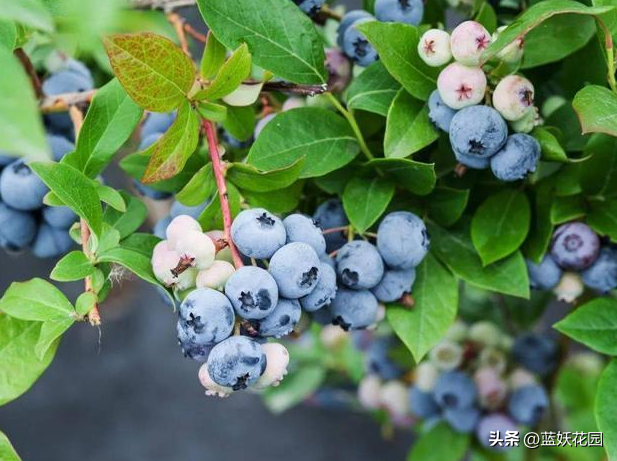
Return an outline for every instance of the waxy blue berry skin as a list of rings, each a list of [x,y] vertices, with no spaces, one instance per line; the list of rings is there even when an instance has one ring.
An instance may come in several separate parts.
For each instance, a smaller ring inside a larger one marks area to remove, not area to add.
[[[417,275],[414,267],[409,269],[397,270],[392,270],[386,269],[383,277],[379,284],[373,288],[371,290],[378,300],[385,303],[392,302],[399,300],[406,294],[411,293],[413,284]]]
[[[48,77],[42,84],[42,90],[45,96],[53,96],[65,93],[81,92],[93,89],[94,83],[89,72],[86,76],[84,71],[63,70],[55,73]],[[45,115],[45,120],[52,130],[56,132],[60,132],[67,135],[73,136],[73,126],[68,113],[54,113]]]
[[[508,137],[507,141],[504,147],[491,158],[491,168],[495,176],[502,181],[514,181],[523,179],[530,173],[535,171],[541,155],[541,148],[539,142],[530,135],[522,133],[517,133]]]
[[[204,362],[206,361],[213,346],[206,346],[199,344],[196,340],[196,334],[192,331],[186,328],[180,319],[177,323],[177,338],[183,354],[185,358],[190,358],[199,362]],[[169,302],[167,296],[163,297]]]
[[[532,332],[526,332],[517,337],[514,342],[512,349],[512,354],[516,362],[527,369],[542,376],[546,376],[554,369],[557,364],[558,356],[558,349],[556,343],[551,339]]]
[[[244,266],[236,271],[225,284],[225,293],[231,302],[236,313],[243,318],[250,320],[255,320],[264,318],[272,312],[278,303],[279,295],[278,287],[275,280],[266,270],[252,266]]]
[[[471,407],[475,402],[477,395],[477,389],[472,379],[462,372],[458,371],[448,371],[443,373],[438,377],[433,390],[433,396],[440,407],[444,409],[459,409]]]
[[[331,311],[329,310],[329,306],[324,306],[324,307],[315,311],[311,313],[311,319],[315,322],[320,325],[330,325],[333,323],[333,319]]]
[[[540,264],[536,264],[528,259],[526,261],[531,289],[549,290],[555,287],[559,282],[563,273],[562,269],[558,266],[550,255],[545,255]]]
[[[508,128],[506,122],[496,110],[490,107],[482,105],[477,105],[464,108],[458,111],[451,120],[449,134],[451,145],[453,150],[463,155],[473,157],[488,158],[494,155],[503,147],[507,140],[508,132]]]
[[[277,305],[273,311],[266,317],[258,321],[255,321],[258,325],[256,329],[260,336],[265,337],[273,337],[280,338],[289,334],[292,332],[300,318],[302,311],[300,304],[297,300],[292,300],[283,298],[279,298]]]
[[[318,206],[313,216],[316,223],[324,230],[347,226],[349,222],[343,207],[341,201],[337,199],[331,199]],[[324,236],[326,243],[326,251],[330,253],[342,247],[347,241],[346,235],[342,232],[326,233]]]
[[[373,46],[356,27],[366,22],[374,21],[374,18],[362,18],[355,21],[345,32],[343,40],[344,44],[343,49],[347,56],[360,66],[366,67],[379,59],[377,52]]]
[[[54,161],[59,162],[67,154],[74,150],[75,146],[72,142],[63,136],[51,134],[47,134],[46,137],[47,141],[50,146],[52,153],[52,157]]]
[[[366,289],[370,289],[378,285],[384,274],[384,264],[379,252],[375,246],[368,242],[361,240],[346,243],[338,252],[336,256],[337,272],[340,281],[346,286],[350,288],[359,290]]]
[[[201,204],[194,206],[188,206],[183,204],[177,200],[174,201],[171,207],[170,211],[170,215],[172,219],[178,216],[183,215],[187,215],[197,220],[208,205],[212,200],[209,198]]]
[[[549,399],[545,389],[539,385],[528,385],[516,389],[511,396],[508,403],[508,409],[509,413],[516,422],[520,424],[533,426],[539,422],[544,412],[549,407]]]
[[[291,299],[297,299],[307,295],[313,291],[319,282],[321,263],[317,254],[311,246],[305,243],[297,242],[293,242],[285,245],[274,253],[270,261],[268,270],[278,285],[280,296]]]
[[[220,342],[230,336],[233,330],[235,319],[234,310],[228,298],[219,291],[208,288],[197,288],[188,294],[181,304],[179,310],[179,321],[183,328],[191,334],[191,340],[196,344],[202,346],[209,346]]]
[[[466,434],[473,432],[480,418],[480,411],[474,407],[468,407],[466,408],[446,408],[443,413],[443,416],[445,420],[455,432]]]
[[[353,10],[346,12],[339,24],[337,31],[337,43],[339,48],[343,49],[344,45],[344,35],[347,30],[353,23],[359,19],[366,18],[372,18],[371,14],[364,10]]]
[[[445,132],[449,132],[452,119],[457,112],[457,110],[451,108],[444,103],[439,94],[439,90],[434,90],[431,94],[428,100],[429,118],[434,125],[439,129]]]
[[[317,14],[325,2],[325,0],[291,0],[304,12],[310,16]]]
[[[15,161],[16,157],[8,155],[5,154],[4,151],[0,151],[0,168],[9,164]]]
[[[617,249],[609,247],[605,247],[601,249],[598,259],[592,265],[581,273],[582,279],[586,286],[599,291],[603,293],[607,293],[617,288]]]
[[[176,112],[160,113],[155,113],[153,112],[148,114],[148,115],[142,126],[140,134],[143,144],[146,146],[139,149],[144,149],[153,143],[145,145],[146,139],[156,134],[157,139],[169,129],[175,120],[176,116]]]
[[[555,231],[552,238],[551,255],[557,264],[564,269],[569,270],[579,271],[591,266],[595,262],[598,257],[600,249],[600,241],[598,235],[587,225],[580,222],[574,222],[560,225]]]
[[[249,257],[259,259],[270,259],[286,242],[286,232],[282,221],[277,217],[262,208],[253,208],[255,209],[245,210],[239,213],[232,223],[231,232],[232,239],[241,253]]]
[[[415,386],[411,386],[409,393],[409,407],[412,414],[423,419],[427,419],[435,417],[441,413],[441,409],[435,400],[432,394],[421,390]]]
[[[13,209],[0,201],[0,246],[10,251],[18,251],[28,246],[35,238],[37,231],[37,223],[35,218],[31,213]]]
[[[469,168],[481,170],[486,169],[490,167],[490,158],[483,158],[472,155],[461,154],[453,148],[453,152],[457,161],[463,165]]]
[[[476,436],[481,445],[493,451],[507,451],[510,447],[503,445],[496,445],[491,442],[494,438],[494,434],[498,432],[501,438],[509,431],[519,431],[519,430],[514,421],[506,415],[499,413],[493,413],[481,418],[476,428]]]
[[[4,168],[0,177],[0,195],[5,204],[15,209],[28,211],[38,209],[43,206],[43,199],[49,190],[47,187],[28,165],[22,160],[17,160]]]
[[[262,351],[258,342],[244,336],[232,336],[218,344],[211,350],[207,362],[207,370],[212,380],[216,383],[222,386],[230,387],[235,391],[244,389],[254,384],[264,372],[267,364],[266,358]]]
[[[319,280],[314,290],[310,293],[300,299],[300,303],[303,309],[308,312],[313,312],[318,310],[331,303],[336,296],[337,288],[336,271],[329,265],[321,260],[321,264],[319,267]]]
[[[45,223],[42,223],[39,227],[37,234],[33,243],[32,244],[32,251],[35,256],[39,258],[52,258],[60,256],[68,252],[75,243],[70,236],[68,230],[64,229],[57,229],[52,227]]]
[[[79,217],[67,206],[47,206],[43,208],[42,214],[44,221],[52,227],[60,229],[69,229],[73,224],[79,220]]]
[[[422,0],[377,0],[375,3],[375,14],[377,19],[384,22],[400,22],[416,26],[421,23],[424,13],[424,5]]]
[[[425,224],[419,217],[412,213],[400,211],[388,214],[379,225],[377,235],[377,247],[383,259],[388,266],[393,269],[409,269],[418,266],[425,256],[428,251],[430,244],[430,239]]]
[[[286,217],[283,221],[287,236],[287,243],[298,242],[302,242],[311,246],[320,257],[326,252],[326,243],[321,229],[312,218],[306,216],[301,214],[293,214]]]
[[[338,325],[346,331],[366,328],[376,321],[377,314],[379,305],[377,300],[369,290],[351,290],[340,287],[335,298],[328,308],[333,324]]]
[[[366,357],[366,365],[368,373],[375,374],[385,380],[393,380],[399,378],[403,373],[402,368],[393,361],[389,355],[395,343],[391,337],[378,337],[373,340],[368,347]]]

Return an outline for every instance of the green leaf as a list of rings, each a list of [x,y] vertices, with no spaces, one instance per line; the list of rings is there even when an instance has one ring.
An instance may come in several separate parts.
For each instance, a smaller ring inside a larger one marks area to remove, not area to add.
[[[17,39],[17,30],[15,25],[12,21],[0,20],[0,45],[11,51],[15,48],[16,43]]]
[[[431,247],[434,254],[459,277],[474,286],[479,288],[523,298],[528,299],[530,295],[528,274],[526,265],[522,255],[519,251],[501,261],[485,266],[476,252],[470,239],[468,226],[457,226],[446,230],[438,226],[429,224],[429,229],[432,241]]]
[[[97,245],[93,250],[97,255],[108,251],[113,248],[115,248],[119,245],[120,239],[120,232],[116,229],[112,227],[107,223],[104,223],[103,230],[101,236]]]
[[[151,33],[139,33],[137,34],[121,34],[104,37],[103,42],[115,75],[131,98],[142,108],[156,112],[167,112],[179,107],[192,87],[195,77],[195,71],[192,61],[180,48],[167,38]]]
[[[291,166],[301,158],[306,157],[303,170],[300,177],[305,178],[320,176],[340,168],[353,160],[359,152],[359,146],[351,128],[346,120],[328,110],[320,108],[298,108],[279,114],[267,124],[253,145],[249,153],[248,162],[263,171],[270,171]]]
[[[415,302],[412,308],[395,304],[388,306],[386,312],[389,323],[399,337],[412,353],[416,362],[420,361],[430,349],[436,345],[442,338],[455,319],[458,308],[458,283],[454,276],[439,263],[430,252],[425,259],[416,270],[416,280],[413,286],[413,295]]]
[[[609,461],[614,461],[617,457],[617,414],[614,412],[617,405],[617,359],[613,359],[607,366],[602,374],[598,384],[595,405],[595,416],[599,431],[603,433],[603,441]]]
[[[405,90],[401,89],[393,101],[388,113],[384,145],[385,156],[389,158],[404,158],[409,156],[434,142],[440,136],[428,117],[428,109],[423,101],[415,99]]]
[[[202,100],[198,104],[196,107],[196,110],[202,118],[216,122],[220,122],[225,120],[227,116],[227,106],[220,104]]]
[[[227,106],[227,117],[221,124],[226,131],[237,140],[241,142],[247,141],[253,136],[256,119],[254,109],[252,106],[242,107]]]
[[[304,365],[288,375],[281,383],[278,387],[271,387],[265,390],[263,397],[264,402],[270,411],[277,414],[281,413],[293,407],[307,398],[321,386],[326,377],[326,372],[324,368],[319,365],[309,365]]]
[[[617,300],[608,298],[597,298],[579,307],[563,319],[554,325],[557,330],[577,341],[598,352],[613,356],[617,355]]]
[[[199,117],[186,100],[181,105],[176,119],[172,125],[159,140],[144,151],[141,155],[150,155],[150,160],[141,182],[151,183],[171,178],[182,171],[188,159],[196,149],[199,139]]]
[[[582,196],[578,195],[572,195],[574,196],[554,197],[550,213],[551,224],[556,225],[561,224],[566,222],[584,217],[586,213],[585,207]]]
[[[11,316],[22,320],[33,321],[43,321],[73,318],[75,314],[73,307],[64,294],[57,287],[42,279],[38,278],[34,278],[26,282],[13,282],[5,292],[3,296],[0,300],[0,310]]]
[[[75,303],[75,308],[78,315],[82,317],[86,316],[93,308],[97,301],[97,296],[90,291],[82,293],[77,299]],[[100,290],[100,288],[95,287],[95,290]]]
[[[0,80],[0,104],[2,108],[0,112],[0,150],[15,156],[25,156],[29,159],[50,159],[50,151],[46,141],[35,95],[30,83],[29,79],[19,61],[15,58],[10,50],[0,46],[0,66],[2,73]],[[0,11],[5,9],[4,3]]]
[[[387,116],[390,105],[401,87],[401,86],[389,73],[381,61],[377,61],[365,69],[358,77],[354,78],[347,91],[345,96],[348,109],[352,110],[359,109],[378,114],[383,116]]]
[[[96,187],[93,181],[76,169],[66,164],[49,162],[34,162],[29,165],[41,179],[64,204],[72,209],[75,213],[86,221],[90,229],[96,236],[100,235],[102,223],[102,210],[101,205]]]
[[[251,56],[245,43],[238,47],[220,69],[209,87],[204,90],[203,95],[205,99],[216,100],[221,98],[231,93],[238,88],[243,81],[249,76],[251,69]]]
[[[225,62],[227,50],[224,45],[220,43],[210,30],[207,35],[207,40],[201,62],[200,71],[201,75],[206,79],[213,79],[221,67]]]
[[[139,252],[121,247],[117,247],[100,254],[98,260],[102,262],[116,263],[128,269],[140,278],[152,284],[159,285],[152,271],[151,262],[151,258]]]
[[[595,85],[589,85],[580,90],[576,95],[573,101],[574,108],[579,118],[583,133],[593,133],[591,132],[604,133],[613,136],[617,136],[617,95],[608,89]]]
[[[589,140],[584,151],[585,156],[591,157],[579,165],[579,181],[583,191],[588,195],[595,195],[603,197],[612,197],[617,195],[617,154],[617,138],[603,134],[593,134]]]
[[[413,96],[419,99],[427,100],[430,94],[436,87],[436,81],[439,69],[430,67],[423,62],[416,51],[420,36],[420,32],[416,27],[400,23],[392,23],[373,21],[361,24],[358,28],[374,46],[379,54],[381,60],[391,75]]]
[[[35,354],[35,346],[40,335],[42,323],[21,320],[5,315],[0,315],[0,406],[17,398],[29,389],[50,364],[57,348],[57,341],[49,348],[42,360],[38,360]]]
[[[564,163],[568,161],[567,154],[553,133],[547,129],[542,127],[535,127],[531,134],[540,144],[542,152],[542,160],[547,161]]]
[[[220,198],[218,194],[216,194],[197,220],[204,229],[223,229],[223,221],[221,211]],[[241,207],[241,197],[237,189],[232,183],[227,184],[228,199],[232,216],[233,219],[240,211]]]
[[[208,163],[197,172],[178,194],[176,194],[176,199],[184,205],[193,206],[201,205],[204,201],[211,197],[216,191],[216,185],[213,173],[212,165]]]
[[[35,355],[38,360],[42,361],[49,350],[55,343],[57,339],[61,337],[75,322],[75,318],[70,318],[57,321],[47,321],[42,324],[40,335],[35,346]]]
[[[113,79],[98,90],[90,105],[78,138],[75,151],[66,156],[63,161],[84,172],[87,176],[94,178],[103,171],[118,150],[129,138],[142,117],[143,111],[126,93],[117,79]]]
[[[122,241],[122,247],[128,250],[140,253],[147,257],[151,257],[154,247],[162,240],[150,233],[134,233]]]
[[[539,264],[547,250],[553,233],[553,226],[550,213],[553,200],[553,188],[552,181],[545,180],[538,183],[535,188],[533,198],[531,225],[525,246],[525,253],[527,257],[537,264]]]
[[[345,211],[352,225],[361,233],[369,229],[379,218],[385,211],[393,197],[395,188],[393,183],[379,176],[373,178],[355,177],[349,182],[345,188],[342,199]]]
[[[40,2],[36,0],[12,0],[7,2],[3,2],[0,12],[0,19],[12,21],[46,32],[53,32],[54,28],[52,16],[44,5]]]
[[[97,189],[97,192],[101,201],[107,204],[113,208],[119,211],[124,212],[126,211],[126,205],[122,196],[120,192],[113,188],[99,183],[98,184],[98,180],[95,185]]]
[[[496,30],[498,21],[497,20],[497,16],[491,4],[485,1],[482,1],[479,6],[475,15],[474,20],[478,22],[484,26],[491,34]]]
[[[531,214],[529,202],[525,194],[517,190],[507,189],[491,196],[484,201],[476,211],[472,219],[471,232],[472,241],[480,256],[485,266],[494,262],[500,260],[516,251],[524,242],[529,230]]]
[[[434,168],[434,164],[429,164],[415,161],[410,159],[379,158],[370,161],[365,164],[366,166],[378,169],[382,172],[391,180],[395,182],[398,186],[418,195],[427,195],[434,189],[436,182],[436,176]]]
[[[617,242],[617,202],[615,201],[600,202],[596,201],[590,201],[589,204],[590,209],[587,214],[586,221],[598,234],[609,236],[613,242]]]
[[[127,210],[123,213],[109,207],[106,209],[103,217],[105,222],[110,225],[118,231],[122,240],[137,230],[143,223],[147,217],[148,211],[144,203],[140,200],[124,192],[121,192],[127,206]]]
[[[198,7],[207,25],[224,45],[231,49],[235,49],[243,43],[247,44],[255,64],[270,71],[283,79],[302,84],[323,84],[328,80],[324,65],[325,58],[322,41],[308,16],[287,0],[197,0]]]
[[[458,461],[464,458],[469,446],[470,440],[469,435],[457,433],[443,421],[432,428],[429,432],[422,434],[413,446],[408,456],[407,461]]]
[[[282,189],[292,185],[299,177],[304,168],[305,158],[301,157],[295,162],[287,167],[265,172],[259,170],[251,165],[240,163],[232,163],[227,170],[227,178],[239,188],[242,189],[255,192],[267,192]]]
[[[6,435],[0,431],[0,458],[4,461],[21,461],[21,459],[16,452]]]
[[[453,189],[445,187],[437,187],[427,198],[429,216],[437,223],[442,226],[448,227],[452,225],[460,219],[468,203],[470,191],[466,190]]]
[[[72,251],[65,255],[56,265],[50,274],[50,278],[57,281],[64,282],[79,280],[83,279],[93,273],[95,269],[92,263],[82,251]]]
[[[274,213],[287,213],[298,208],[305,181],[301,180],[283,189],[274,190],[266,192],[256,192],[243,190],[242,194],[248,204],[252,207],[259,207],[267,209]]]

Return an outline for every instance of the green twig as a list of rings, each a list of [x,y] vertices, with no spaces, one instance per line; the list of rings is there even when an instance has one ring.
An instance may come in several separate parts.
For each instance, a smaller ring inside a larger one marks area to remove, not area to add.
[[[598,17],[595,18],[600,27],[604,31],[605,39],[605,48],[608,73],[607,77],[609,86],[614,93],[617,94],[616,65],[616,59],[614,45],[612,36],[611,32],[604,22]]]
[[[375,158],[368,147],[352,112],[344,108],[342,105],[332,93],[326,92],[325,94],[331,102],[342,115],[346,118],[352,129],[359,143],[361,149],[364,154],[368,160],[372,160]]]

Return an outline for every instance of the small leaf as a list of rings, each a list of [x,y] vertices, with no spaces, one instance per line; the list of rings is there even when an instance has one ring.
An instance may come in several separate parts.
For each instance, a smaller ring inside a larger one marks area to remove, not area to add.
[[[550,217],[552,225],[556,225],[584,217],[586,213],[585,206],[583,202],[583,197],[580,195],[573,195],[575,196],[554,197],[550,212]]]
[[[269,410],[276,414],[281,413],[293,407],[303,401],[319,388],[325,379],[326,375],[325,369],[319,365],[313,365],[309,364],[301,367],[290,374],[281,382],[280,386],[268,388],[264,393],[263,398],[265,404]]]
[[[82,251],[72,251],[64,256],[56,265],[50,274],[50,278],[57,281],[64,282],[79,280],[83,279],[93,273],[95,269],[92,263]]]
[[[96,184],[97,192],[101,201],[107,204],[113,208],[119,211],[124,212],[126,211],[126,205],[122,196],[117,190],[111,187],[101,184],[97,182]]]
[[[567,155],[564,149],[560,144],[555,135],[545,128],[541,127],[536,127],[531,134],[540,144],[542,152],[542,160],[546,161],[559,162],[563,163],[568,161]]]
[[[108,251],[118,246],[120,241],[120,232],[116,229],[112,227],[107,223],[104,223],[103,230],[101,236],[97,245],[94,251],[97,255]]]
[[[428,209],[430,217],[442,226],[449,227],[459,220],[465,210],[469,199],[470,191],[466,190],[453,189],[445,187],[438,187],[427,198]]]
[[[613,201],[607,202],[589,201],[589,210],[585,221],[599,234],[608,236],[613,242],[617,242],[617,202]]]
[[[35,355],[38,360],[42,361],[50,348],[55,344],[56,340],[62,336],[73,324],[76,320],[73,318],[68,318],[58,321],[47,321],[42,324],[40,335],[35,346]]]
[[[536,184],[533,197],[532,212],[532,216],[529,234],[525,243],[525,253],[527,257],[537,264],[539,264],[547,250],[552,236],[554,227],[551,220],[551,208],[553,200],[553,185],[551,180],[543,180]]]
[[[584,133],[593,133],[591,132],[604,133],[613,136],[617,136],[617,95],[608,89],[595,85],[587,85],[577,93],[573,101],[574,109],[578,116]]]
[[[201,117],[215,122],[221,122],[225,120],[227,116],[227,106],[220,104],[214,103],[207,101],[200,101],[196,108]]]
[[[134,233],[122,241],[122,248],[139,253],[147,257],[151,257],[154,247],[162,240],[152,234],[142,233]]]
[[[99,256],[99,262],[105,262],[116,263],[128,269],[140,278],[152,284],[159,285],[152,271],[151,262],[150,257],[144,255],[139,252],[120,247],[116,247],[100,255]]]
[[[181,191],[176,194],[176,199],[181,203],[188,206],[196,206],[200,205],[209,198],[216,192],[216,185],[213,173],[212,165],[208,163],[199,170],[184,187]]]
[[[200,69],[202,77],[206,79],[212,79],[217,73],[225,61],[227,51],[224,45],[222,45],[210,30],[207,35],[206,47],[205,46]]]
[[[69,318],[73,318],[75,314],[73,307],[64,294],[57,287],[42,279],[38,278],[34,278],[26,282],[13,282],[6,291],[0,301],[0,310],[14,318],[30,321],[38,321],[59,320]]]
[[[105,222],[117,230],[120,234],[122,240],[137,230],[143,223],[147,217],[148,211],[143,202],[136,198],[122,191],[122,195],[127,205],[126,211],[123,213],[109,207],[106,209],[103,217]]]
[[[75,303],[75,308],[78,315],[82,317],[86,316],[93,308],[97,301],[97,297],[93,292],[88,291],[82,293],[77,299]]]
[[[379,176],[371,179],[359,177],[355,177],[347,184],[342,197],[344,209],[351,223],[360,233],[364,232],[374,224],[385,211],[393,197],[395,188],[391,182]]]
[[[434,165],[415,161],[410,159],[380,158],[369,161],[365,165],[369,167],[377,169],[383,173],[391,180],[395,182],[398,186],[418,195],[427,195],[434,189],[436,182],[436,177]]]
[[[246,107],[255,104],[261,93],[264,83],[265,82],[251,82],[241,84],[238,88],[228,95],[222,98],[223,102],[233,107]]]
[[[0,458],[4,461],[21,461],[21,459],[16,452],[6,435],[0,431]]]
[[[602,374],[598,384],[595,405],[595,416],[599,431],[602,433],[605,450],[610,461],[617,459],[617,415],[614,411],[617,405],[617,359],[613,358]]]
[[[252,107],[227,107],[227,116],[225,120],[221,122],[222,125],[225,130],[238,141],[243,142],[249,140],[253,135],[255,124],[256,124],[254,108]]]
[[[583,191],[588,195],[595,195],[605,197],[614,197],[617,193],[617,154],[617,138],[603,134],[594,134],[588,141],[583,154],[591,157],[579,165],[578,178]]]
[[[3,2],[0,12],[0,19],[13,21],[46,32],[53,32],[54,28],[52,16],[45,6],[40,2],[36,0],[11,0],[13,1]]]
[[[469,446],[469,435],[456,433],[446,422],[441,422],[420,437],[413,446],[406,461],[458,461],[465,458],[465,454]]]
[[[391,104],[401,87],[401,86],[388,72],[381,61],[377,61],[365,69],[358,77],[354,78],[346,93],[346,102],[347,106],[350,110],[357,109],[363,110],[381,115],[386,117]]]
[[[282,189],[292,185],[299,177],[304,168],[305,158],[302,157],[288,167],[267,171],[261,171],[250,165],[242,163],[232,163],[227,170],[227,178],[239,188],[242,189],[255,192],[267,192]]]
[[[252,207],[258,207],[267,209],[273,213],[287,213],[297,209],[301,198],[305,181],[301,180],[283,189],[274,190],[266,192],[256,192],[243,190],[242,194],[246,202]]]
[[[209,87],[204,90],[203,95],[204,99],[213,100],[219,99],[231,93],[249,76],[251,69],[251,57],[246,44],[241,44],[223,65],[212,82]]]

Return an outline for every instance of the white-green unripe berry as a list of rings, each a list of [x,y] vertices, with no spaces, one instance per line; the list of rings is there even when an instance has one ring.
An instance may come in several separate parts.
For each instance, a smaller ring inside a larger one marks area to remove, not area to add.
[[[485,346],[491,346],[495,347],[499,345],[502,333],[498,326],[492,322],[488,321],[479,321],[470,326],[469,331],[468,338],[472,341]]]
[[[441,342],[430,351],[429,356],[432,363],[440,370],[447,371],[456,369],[461,364],[463,357],[463,348],[457,343],[447,340]]]
[[[360,382],[358,386],[358,399],[362,406],[370,410],[377,410],[380,406],[381,389],[382,383],[378,376],[374,375],[366,375]]]
[[[226,261],[215,260],[210,268],[199,271],[196,280],[196,287],[201,288],[205,287],[223,291],[225,284],[235,271],[234,265]]]
[[[414,383],[421,391],[426,392],[432,392],[439,374],[437,367],[430,361],[424,361],[417,365],[414,371]]]
[[[450,35],[445,31],[438,29],[430,29],[422,35],[418,43],[417,51],[422,60],[428,65],[432,67],[438,67],[447,64],[452,58],[450,47]]]
[[[499,52],[496,54],[497,58],[504,62],[509,63],[516,63],[521,60],[524,50],[524,37],[519,37],[505,47]],[[499,36],[501,32],[507,28],[507,26],[500,26],[493,35],[492,41],[495,42]]]
[[[501,114],[504,119],[514,122],[520,120],[527,114],[533,110],[534,98],[535,93],[533,84],[526,78],[516,75],[509,75],[502,79],[495,88],[492,99],[494,108]]]
[[[261,345],[261,348],[266,357],[266,369],[262,375],[253,387],[256,389],[264,389],[270,386],[278,386],[287,373],[287,368],[290,359],[288,351],[281,343],[266,343]]]
[[[553,291],[559,300],[569,303],[573,303],[584,291],[584,284],[579,274],[572,272],[565,272],[562,277],[558,285],[553,290]]]
[[[199,370],[198,376],[200,381],[202,385],[206,389],[205,394],[209,396],[217,396],[223,398],[228,397],[233,391],[231,387],[222,386],[214,382],[211,378],[208,372],[207,367],[207,363],[204,363]]]

